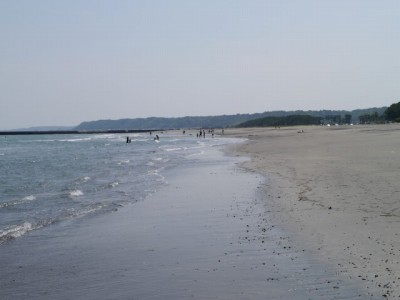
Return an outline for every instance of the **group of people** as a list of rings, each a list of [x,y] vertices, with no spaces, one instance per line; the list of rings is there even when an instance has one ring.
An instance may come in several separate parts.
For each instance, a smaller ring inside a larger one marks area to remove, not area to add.
[[[198,134],[197,132],[197,138],[201,137],[205,138],[205,130],[200,130]]]
[[[201,138],[201,137],[205,138],[206,136],[206,131],[204,129],[200,129],[196,134],[197,138]],[[211,134],[213,138],[214,136],[214,129],[208,129],[208,134]],[[126,143],[130,143],[132,142],[131,137],[127,136],[126,141]],[[160,139],[158,135],[155,135],[154,139],[155,141],[159,141],[159,139]],[[149,135],[152,136],[152,131],[149,131]],[[184,130],[181,132],[184,134],[186,134],[186,131]],[[224,129],[222,129],[222,136],[224,133]]]
[[[197,138],[201,137],[205,138],[206,134],[205,130],[203,129],[201,129],[197,134]],[[208,129],[208,134],[211,134],[213,138],[214,136],[214,129]],[[222,134],[224,134],[224,129],[222,129]]]
[[[132,142],[131,137],[127,136],[126,139],[126,143],[131,143]],[[157,141],[159,140],[159,136],[157,135],[155,135],[154,140]],[[152,135],[152,133],[150,130],[150,135]]]

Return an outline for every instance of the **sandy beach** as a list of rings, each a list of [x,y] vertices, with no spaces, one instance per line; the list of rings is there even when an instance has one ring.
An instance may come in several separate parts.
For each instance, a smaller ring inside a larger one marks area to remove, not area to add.
[[[248,138],[248,142],[235,149],[237,155],[252,156],[251,161],[244,164],[245,168],[259,172],[266,176],[266,183],[263,188],[266,202],[274,208],[275,213],[270,216],[290,233],[294,241],[309,251],[316,258],[333,266],[342,275],[359,282],[368,295],[376,299],[400,297],[400,187],[399,183],[400,157],[400,126],[393,124],[383,125],[327,127],[259,128],[226,130],[224,135]]]

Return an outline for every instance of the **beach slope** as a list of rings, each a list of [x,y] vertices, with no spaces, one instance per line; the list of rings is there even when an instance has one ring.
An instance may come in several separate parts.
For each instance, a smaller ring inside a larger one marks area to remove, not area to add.
[[[262,173],[266,176],[265,197],[269,203],[273,203],[278,213],[274,214],[275,219],[293,234],[299,242],[321,260],[336,266],[342,274],[360,281],[372,297],[400,297],[400,184],[400,126],[395,124],[364,126],[313,127],[259,128],[226,130],[224,134],[247,138],[248,142],[234,149],[240,155],[251,156],[252,160],[245,164],[246,168]]]

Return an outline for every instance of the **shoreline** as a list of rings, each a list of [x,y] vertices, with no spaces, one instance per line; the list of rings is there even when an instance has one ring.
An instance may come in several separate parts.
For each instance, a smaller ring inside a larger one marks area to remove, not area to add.
[[[316,260],[306,251],[296,245],[290,236],[272,220],[275,213],[264,200],[262,186],[265,179],[253,172],[244,172],[237,164],[246,163],[243,158],[225,157],[217,148],[215,154],[209,153],[205,164],[174,169],[165,174],[169,184],[144,200],[121,208],[114,212],[85,219],[55,225],[31,233],[0,247],[0,264],[2,268],[0,284],[3,299],[189,299],[266,299],[294,299],[298,300],[343,298],[350,299],[368,299],[357,284],[338,274],[324,263]]]
[[[314,257],[331,265],[347,278],[359,282],[370,297],[383,298],[396,298],[400,296],[400,242],[398,236],[400,225],[400,190],[398,184],[400,165],[400,126],[396,124],[387,125],[328,128],[319,126],[289,127],[279,129],[259,128],[226,130],[225,135],[247,138],[247,143],[234,147],[230,147],[230,152],[240,156],[251,156],[251,161],[244,163],[244,168],[264,175],[268,179],[264,188],[265,199],[277,209],[274,219],[289,232],[295,241],[307,249]]]

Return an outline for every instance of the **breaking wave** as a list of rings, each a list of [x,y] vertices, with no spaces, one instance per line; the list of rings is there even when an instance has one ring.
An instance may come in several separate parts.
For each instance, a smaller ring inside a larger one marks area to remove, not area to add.
[[[71,219],[79,218],[98,213],[113,211],[119,210],[117,209],[123,205],[114,203],[108,204],[99,203],[95,203],[86,207],[78,209],[72,209],[64,214],[57,217],[45,220],[41,220],[36,223],[26,221],[21,224],[8,226],[4,229],[0,229],[0,245],[5,242],[13,239],[21,237],[27,233],[34,230],[40,229],[40,228]]]
[[[25,197],[24,198],[12,201],[6,202],[0,204],[0,208],[4,208],[16,206],[22,204],[33,201],[37,200],[35,199],[37,198],[33,195],[29,195]]]
[[[17,238],[23,235],[27,232],[33,230],[33,228],[32,224],[28,222],[24,222],[23,224],[10,226],[2,230],[0,230],[0,244],[5,241],[15,238]]]
[[[69,194],[70,197],[78,197],[83,195],[84,193],[80,190],[72,190],[74,191],[70,191]]]

